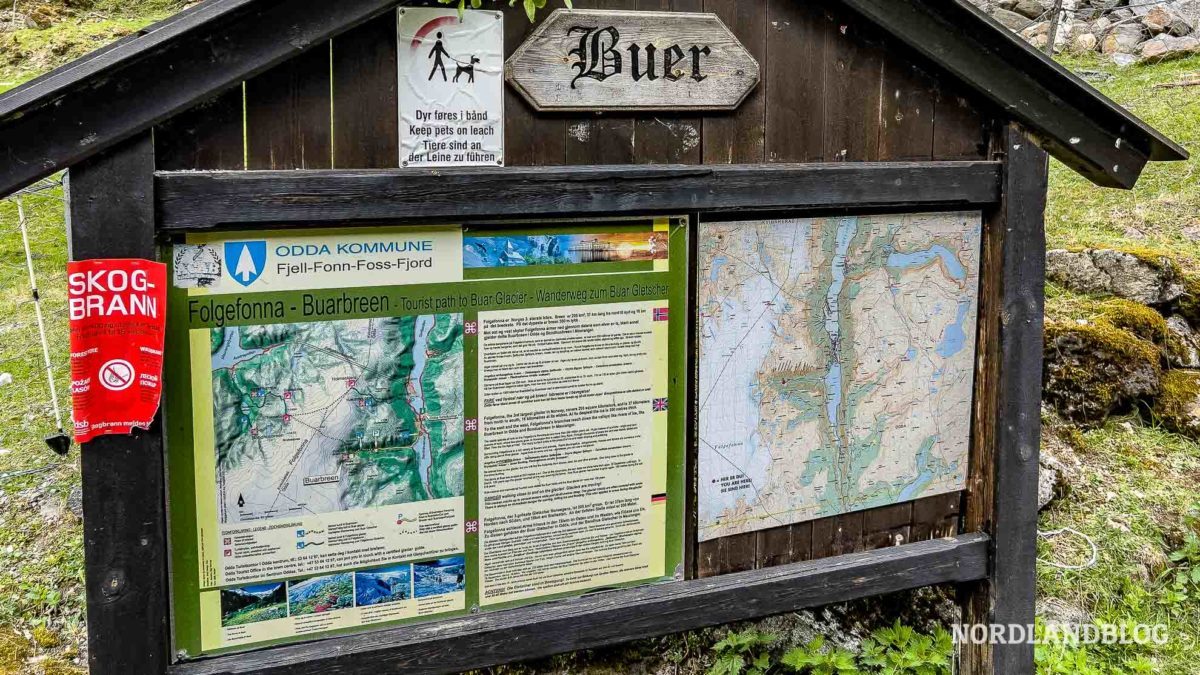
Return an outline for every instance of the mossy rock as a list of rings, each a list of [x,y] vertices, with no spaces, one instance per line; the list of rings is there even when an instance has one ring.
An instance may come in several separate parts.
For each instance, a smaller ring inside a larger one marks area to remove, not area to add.
[[[1169,329],[1167,319],[1155,309],[1138,303],[1120,298],[1112,298],[1101,303],[1099,307],[1099,318],[1116,328],[1127,331],[1133,335],[1158,347],[1167,364],[1176,364],[1188,358],[1189,348]]]
[[[41,666],[43,675],[87,675],[87,671],[68,662],[57,658],[51,658],[42,662]]]
[[[51,649],[57,647],[61,642],[58,636],[51,630],[43,626],[37,626],[32,631],[32,639],[37,646],[43,649]]]
[[[1183,281],[1184,294],[1175,303],[1175,313],[1182,317],[1193,326],[1200,325],[1200,279],[1187,274]]]
[[[1152,404],[1151,413],[1155,421],[1171,431],[1196,439],[1200,439],[1200,372],[1184,370],[1171,370],[1162,377],[1161,391]]]
[[[1077,422],[1087,423],[1098,422],[1114,412],[1131,407],[1136,400],[1157,395],[1160,389],[1163,370],[1160,350],[1153,343],[1115,326],[1108,321],[1077,323],[1051,321],[1046,324],[1044,350],[1044,397],[1062,416]]]
[[[20,673],[25,666],[27,659],[32,656],[33,650],[28,640],[14,630],[8,627],[0,627],[0,673]]]

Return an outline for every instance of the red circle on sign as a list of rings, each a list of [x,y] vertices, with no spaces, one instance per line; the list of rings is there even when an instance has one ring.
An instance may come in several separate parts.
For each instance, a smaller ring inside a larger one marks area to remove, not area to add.
[[[134,368],[128,361],[121,359],[115,359],[107,362],[100,368],[99,377],[101,384],[107,389],[118,392],[129,388],[133,383],[135,375]]]

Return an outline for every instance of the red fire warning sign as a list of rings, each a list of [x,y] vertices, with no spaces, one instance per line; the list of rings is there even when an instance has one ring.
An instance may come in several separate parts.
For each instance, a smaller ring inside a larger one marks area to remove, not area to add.
[[[70,325],[72,395],[74,406],[75,439],[81,444],[101,435],[131,433],[134,428],[149,428],[159,406],[165,330],[166,291],[166,266],[160,263],[133,259],[74,261],[68,264],[68,298]]]

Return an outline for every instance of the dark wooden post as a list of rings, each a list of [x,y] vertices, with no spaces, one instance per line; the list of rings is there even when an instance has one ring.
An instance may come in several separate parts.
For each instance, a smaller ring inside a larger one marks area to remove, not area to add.
[[[156,421],[153,429],[130,436],[108,436],[91,441],[81,450],[86,564],[86,588],[90,673],[96,675],[165,674],[169,662],[168,593],[165,529],[165,483],[161,421]],[[154,153],[151,135],[148,131],[70,169],[67,185],[70,259],[125,258],[155,259],[153,187]]]
[[[1012,625],[1031,626],[1034,621],[1036,582],[1037,483],[1039,466],[1045,247],[1044,213],[1046,204],[1048,156],[1013,125],[998,132],[999,152],[1005,157],[1001,204],[988,226],[999,229],[988,236],[999,258],[995,260],[1000,288],[995,335],[998,339],[999,354],[994,367],[985,370],[994,377],[992,394],[981,404],[992,409],[992,414],[977,415],[977,420],[992,418],[995,432],[982,437],[994,439],[990,451],[979,455],[992,458],[992,488],[981,492],[988,504],[968,505],[968,529],[975,524],[990,530],[992,537],[990,578],[967,589],[963,621],[967,624]],[[1034,673],[1033,644],[964,645],[960,670],[966,675],[1017,675]]]

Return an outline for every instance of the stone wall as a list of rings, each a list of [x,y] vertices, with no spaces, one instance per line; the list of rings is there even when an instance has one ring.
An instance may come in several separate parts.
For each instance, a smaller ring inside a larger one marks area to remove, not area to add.
[[[1036,47],[1045,49],[1054,32],[1054,52],[1060,53],[1064,51],[1080,53],[1099,52],[1121,65],[1166,60],[1200,52],[1200,0],[970,0],[999,22],[1020,35]],[[1054,18],[1057,13],[1057,27]]]

